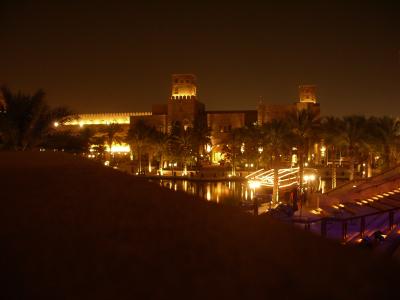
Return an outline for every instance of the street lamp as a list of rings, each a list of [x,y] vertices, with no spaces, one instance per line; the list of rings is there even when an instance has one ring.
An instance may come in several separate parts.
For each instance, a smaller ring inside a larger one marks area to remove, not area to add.
[[[178,166],[177,165],[176,161],[175,163],[170,163],[169,164],[168,163],[169,167],[171,167],[172,176],[174,176],[174,167]]]
[[[261,182],[257,180],[252,180],[248,182],[250,188],[255,190],[256,189],[260,187],[261,186]]]
[[[261,182],[257,180],[250,180],[248,183],[249,187],[253,190],[254,190],[254,198],[253,202],[254,206],[253,209],[254,215],[258,215],[258,201],[256,195],[256,189],[260,187],[261,186]]]
[[[305,183],[306,184],[306,192],[302,192],[302,196],[300,199],[300,217],[302,216],[302,212],[303,202],[305,203],[307,199],[306,198],[306,193],[307,191],[308,194],[310,186],[314,180],[315,182],[316,177],[314,174],[303,175],[303,183]]]

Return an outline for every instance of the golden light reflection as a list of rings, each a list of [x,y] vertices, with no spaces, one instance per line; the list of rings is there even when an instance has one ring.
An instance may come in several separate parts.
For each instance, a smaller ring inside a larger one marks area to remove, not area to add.
[[[183,181],[183,189],[186,193],[187,192],[187,188],[188,182],[187,181]]]
[[[111,153],[130,153],[130,146],[128,144],[122,143],[121,144],[117,143],[113,143],[111,147]],[[107,145],[105,145],[105,148],[106,152],[110,152],[109,146]]]

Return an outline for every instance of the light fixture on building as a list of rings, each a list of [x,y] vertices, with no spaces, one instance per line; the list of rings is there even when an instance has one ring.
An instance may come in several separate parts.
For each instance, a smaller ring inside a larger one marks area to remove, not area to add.
[[[323,146],[321,148],[321,157],[325,157],[326,152],[326,148],[327,147]]]

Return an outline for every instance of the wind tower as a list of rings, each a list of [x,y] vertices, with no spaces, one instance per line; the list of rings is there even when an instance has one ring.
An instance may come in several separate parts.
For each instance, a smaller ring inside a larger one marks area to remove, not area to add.
[[[168,102],[168,124],[171,129],[172,124],[177,122],[182,125],[185,129],[193,125],[196,118],[200,117],[204,117],[205,108],[204,104],[198,101],[198,97],[197,95],[198,89],[196,76],[192,74],[172,74],[171,92],[171,96]]]
[[[172,86],[171,99],[177,100],[182,99],[186,100],[193,99],[197,99],[197,80],[195,75],[191,74],[173,74],[172,77]]]
[[[309,109],[310,108],[317,111],[318,115],[320,112],[320,106],[318,102],[317,103],[316,90],[316,85],[299,85],[299,99],[296,103],[297,110]]]
[[[300,85],[299,88],[299,99],[301,103],[314,103],[314,105],[317,101],[316,94],[316,86],[314,85]]]

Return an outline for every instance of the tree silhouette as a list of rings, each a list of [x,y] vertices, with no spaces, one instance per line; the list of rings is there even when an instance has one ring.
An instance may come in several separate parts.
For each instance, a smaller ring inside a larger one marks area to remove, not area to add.
[[[38,146],[53,129],[55,122],[61,124],[67,120],[73,114],[67,108],[63,107],[50,108],[45,101],[45,94],[41,89],[31,95],[19,92],[14,93],[6,87],[2,87],[1,91],[3,95],[5,107],[5,112],[0,114],[0,131],[5,147],[23,151]]]
[[[344,145],[345,141],[344,131],[344,121],[341,119],[336,117],[328,116],[323,119],[321,123],[321,137],[323,138],[324,142],[328,148],[327,154],[331,153],[331,159],[332,163],[331,168],[331,176],[332,180],[331,187],[332,189],[336,188],[336,157],[337,149]]]
[[[148,126],[143,120],[139,120],[130,126],[126,139],[131,146],[132,151],[136,152],[138,159],[139,170],[139,174],[142,173],[142,156],[145,150],[151,143],[156,131],[154,127]]]
[[[263,138],[263,145],[265,152],[270,154],[272,158],[274,172],[273,195],[272,199],[274,202],[278,202],[279,192],[279,181],[278,172],[282,162],[282,158],[287,154],[291,148],[291,140],[292,134],[288,123],[281,119],[274,119],[262,126]]]
[[[159,158],[159,167],[160,173],[163,168],[165,159],[169,157],[169,149],[170,137],[169,135],[162,132],[157,131],[154,135],[153,140],[152,138],[152,143],[155,149],[155,151]]]
[[[297,148],[299,160],[299,182],[300,190],[302,190],[303,183],[304,157],[305,154],[308,154],[310,144],[318,139],[318,133],[320,125],[319,113],[315,110],[310,107],[306,107],[308,108],[304,109],[293,111],[288,115],[288,121],[292,131],[294,135],[293,137]]]
[[[400,145],[400,120],[391,117],[385,116],[384,117],[374,118],[370,118],[371,126],[375,136],[377,144],[381,145],[382,149],[381,150],[385,167],[393,167],[397,162],[398,164]]]
[[[355,162],[362,152],[362,148],[367,148],[367,120],[364,116],[356,115],[346,116],[343,119],[344,123],[343,132],[344,136],[344,140],[348,153],[350,166],[349,167],[349,179],[352,180],[354,179],[354,172]]]
[[[112,150],[112,146],[114,142],[120,143],[123,139],[117,135],[122,132],[123,128],[120,124],[116,123],[110,123],[112,124],[102,125],[102,126],[99,131],[103,136],[108,147],[108,159],[111,163],[113,156]]]

